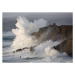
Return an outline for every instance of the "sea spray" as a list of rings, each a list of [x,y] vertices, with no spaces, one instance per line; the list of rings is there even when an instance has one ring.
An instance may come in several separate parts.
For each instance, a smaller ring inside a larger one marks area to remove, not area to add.
[[[53,49],[49,46],[45,48],[45,52],[47,56],[49,56],[58,55],[59,53],[57,50]]]
[[[29,20],[24,17],[18,17],[17,19],[17,23],[15,24],[17,28],[16,29],[12,29],[12,31],[16,36],[13,42],[12,47],[22,48],[25,47],[35,46],[37,43],[38,42],[34,36],[31,36],[31,33],[36,32],[40,29],[38,28],[45,27],[47,25],[47,21],[43,19],[34,20],[34,22],[29,22]]]
[[[58,53],[60,53],[52,48],[52,47],[57,45],[62,41],[56,41],[54,42],[50,40],[49,40],[47,41],[46,41],[42,43],[36,47],[33,49],[35,49],[35,53],[34,54],[38,56],[50,56]],[[54,52],[54,53],[53,54],[53,52]]]
[[[40,29],[38,28],[45,27],[47,25],[47,21],[43,19],[34,20],[34,22],[29,22],[29,20],[24,17],[18,17],[17,19],[17,23],[14,25],[16,25],[16,29],[12,29],[12,31],[16,36],[13,42],[12,47],[16,47],[16,49],[22,48],[26,47],[35,46],[37,45],[38,41],[35,37],[31,35],[33,32],[36,32]],[[35,49],[34,55],[39,56],[44,56],[48,55],[47,52],[50,54],[48,51],[47,47],[50,47],[51,48],[56,45],[60,43],[60,41],[52,42],[54,41],[49,40],[47,41],[42,43],[33,49]],[[53,49],[52,51],[54,51]]]
[[[57,62],[72,62],[72,58],[68,56],[65,52],[63,53],[61,53],[51,47],[58,45],[61,41],[56,41],[48,40],[43,42],[37,46],[36,45],[40,40],[37,40],[34,36],[30,35],[34,32],[36,32],[40,29],[38,28],[45,27],[47,23],[47,21],[43,19],[34,20],[34,22],[31,22],[24,17],[19,17],[17,20],[16,27],[17,28],[12,30],[12,31],[16,36],[14,40],[13,41],[12,47],[8,48],[3,48],[3,62],[37,62],[35,63],[40,62],[51,62],[49,63],[54,62],[54,63]],[[13,53],[13,51],[17,50],[18,49],[26,47],[30,47],[31,46],[36,46],[34,49],[35,51],[31,54],[29,49],[26,49],[22,51]],[[14,35],[10,32],[6,33],[3,33],[3,36],[6,37],[10,36],[13,37]],[[41,35],[41,39],[45,36],[49,35],[48,34],[48,30],[47,32]]]

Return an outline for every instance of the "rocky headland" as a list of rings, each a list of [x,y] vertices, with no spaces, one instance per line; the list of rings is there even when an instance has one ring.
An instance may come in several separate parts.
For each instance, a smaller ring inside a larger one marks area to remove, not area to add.
[[[30,35],[32,35],[36,37],[37,40],[38,38],[39,42],[40,43],[41,43],[48,40],[54,40],[52,41],[62,40],[62,42],[56,46],[52,47],[55,49],[59,51],[60,52],[66,52],[69,56],[73,56],[73,32],[72,28],[73,30],[72,25],[61,25],[59,26],[55,24],[57,23],[52,24],[54,25],[50,25],[46,27],[40,28],[38,32],[35,32]]]

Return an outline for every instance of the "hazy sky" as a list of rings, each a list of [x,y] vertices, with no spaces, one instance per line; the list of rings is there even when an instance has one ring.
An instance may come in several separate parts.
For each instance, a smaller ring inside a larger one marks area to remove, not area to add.
[[[56,22],[59,26],[61,24],[65,24],[66,26],[66,24],[70,25],[74,23],[72,23],[73,13],[69,12],[68,14],[68,12],[64,13],[10,13],[6,12],[8,13],[4,12],[3,14],[3,18],[17,18],[19,16],[25,16],[26,18],[34,20],[34,19],[43,18],[47,20],[48,22],[52,24],[54,22]]]

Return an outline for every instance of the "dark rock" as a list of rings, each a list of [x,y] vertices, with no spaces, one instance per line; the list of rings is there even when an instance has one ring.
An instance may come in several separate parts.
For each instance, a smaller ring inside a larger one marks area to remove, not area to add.
[[[64,25],[58,26],[54,23],[53,25],[50,25],[46,27],[40,28],[38,32],[35,32],[30,35],[34,35],[38,41],[41,41],[38,43],[41,43],[48,40],[54,40],[52,41],[61,40],[65,40],[58,45],[54,47],[55,49],[61,52],[65,52],[70,56],[74,55],[73,54],[73,50],[72,47],[73,49],[72,45],[73,47],[72,41],[73,41],[72,37],[73,33],[72,35],[73,31],[72,30],[72,25]]]
[[[18,49],[18,50],[15,51],[17,52],[22,51],[22,49]]]
[[[18,49],[15,51],[13,51],[13,53],[22,51],[24,49]]]
[[[73,50],[72,43],[72,39],[71,38],[66,40],[65,40],[58,45],[53,47],[55,49],[61,52],[66,52],[69,56],[73,56]]]
[[[15,53],[15,51],[12,52]]]
[[[53,25],[50,25],[46,27],[40,28],[38,32],[35,32],[30,35],[34,35],[36,38],[37,39],[41,41],[41,42],[44,41],[49,40],[49,39],[54,41],[59,40],[63,40],[68,38],[71,33],[72,35],[72,25],[64,25],[58,26],[54,23]]]

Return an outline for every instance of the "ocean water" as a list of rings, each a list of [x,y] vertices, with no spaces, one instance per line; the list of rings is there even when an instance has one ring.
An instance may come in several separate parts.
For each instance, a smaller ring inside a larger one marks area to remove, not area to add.
[[[3,46],[2,55],[2,59],[3,63],[43,63],[41,62],[46,63],[72,63],[73,61],[74,60],[65,53],[66,52],[61,53],[54,49],[52,47],[59,44],[61,41],[62,40],[58,41],[53,42],[52,40],[48,40],[40,44],[38,44],[38,40],[33,36],[29,35],[33,32],[36,32],[40,29],[38,28],[45,27],[47,23],[47,21],[43,19],[34,20],[34,22],[29,22],[28,19],[27,19],[24,17],[20,17],[17,19],[16,28],[11,30],[12,31],[3,31]],[[13,53],[13,51],[16,51],[14,50],[25,48],[23,47],[27,47],[29,49],[24,49],[23,51]],[[35,51],[32,53],[29,48],[32,46],[36,46],[34,48]]]

